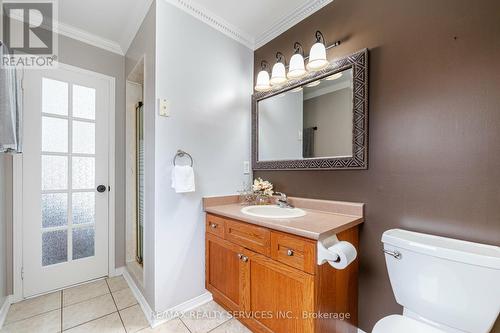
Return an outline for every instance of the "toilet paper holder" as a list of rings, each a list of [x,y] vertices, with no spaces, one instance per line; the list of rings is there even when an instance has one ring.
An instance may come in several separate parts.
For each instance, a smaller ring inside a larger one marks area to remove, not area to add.
[[[331,236],[326,238],[322,240],[318,240],[317,245],[317,264],[322,265],[325,263],[330,262],[335,263],[339,263],[341,259],[340,256],[330,251],[329,248],[340,242],[336,235]],[[353,246],[355,252],[357,257],[357,252]]]

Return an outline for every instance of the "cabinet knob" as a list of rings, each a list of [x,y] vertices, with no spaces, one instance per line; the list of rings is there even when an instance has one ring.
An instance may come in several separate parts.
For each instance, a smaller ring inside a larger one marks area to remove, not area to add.
[[[243,258],[243,254],[237,254],[237,257],[241,260]]]
[[[294,255],[294,251],[290,249],[287,251],[287,256],[293,256]]]
[[[211,225],[210,223],[210,227],[213,229],[216,229],[217,228],[217,224],[213,223]]]
[[[243,262],[248,262],[249,258],[247,256],[243,256],[242,259]]]

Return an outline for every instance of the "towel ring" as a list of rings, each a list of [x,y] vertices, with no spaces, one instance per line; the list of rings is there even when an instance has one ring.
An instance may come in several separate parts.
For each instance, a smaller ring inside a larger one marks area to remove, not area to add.
[[[176,160],[179,156],[181,158],[186,156],[189,157],[191,165],[192,168],[193,164],[193,160],[192,156],[188,153],[182,150],[178,150],[173,159],[173,163],[174,167],[176,164]]]

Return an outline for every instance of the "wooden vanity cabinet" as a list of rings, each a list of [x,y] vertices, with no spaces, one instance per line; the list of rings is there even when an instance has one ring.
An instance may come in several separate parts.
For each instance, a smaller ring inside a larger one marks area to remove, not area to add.
[[[335,270],[328,264],[316,266],[316,241],[217,216],[208,214],[207,221],[217,221],[225,226],[224,232],[216,232],[207,228],[206,239],[206,287],[213,295],[215,301],[234,314],[237,318],[254,332],[263,333],[311,333],[315,332],[342,333],[357,333],[357,282],[358,264],[357,260],[343,270]],[[339,239],[348,241],[358,248],[358,228],[354,227],[338,235]],[[340,320],[334,317],[319,319],[316,313],[350,313],[350,318]]]

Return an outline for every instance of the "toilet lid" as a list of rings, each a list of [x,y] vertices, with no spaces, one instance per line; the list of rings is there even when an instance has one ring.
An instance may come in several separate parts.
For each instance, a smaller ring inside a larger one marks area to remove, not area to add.
[[[403,316],[399,315],[392,315],[383,318],[379,320],[373,329],[372,333],[432,333],[445,333],[445,332],[436,328],[423,323],[408,317]]]

